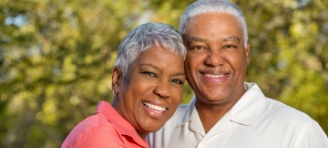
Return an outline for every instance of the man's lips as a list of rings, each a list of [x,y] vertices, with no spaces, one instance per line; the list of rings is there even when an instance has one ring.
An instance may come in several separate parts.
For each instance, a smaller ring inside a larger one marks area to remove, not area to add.
[[[210,71],[203,71],[205,72],[200,72],[200,73],[203,77],[206,82],[213,83],[222,83],[228,78],[230,73],[221,71],[220,72]]]
[[[217,74],[219,75],[215,74],[202,74],[206,77],[215,78],[220,78],[225,76],[227,74]]]

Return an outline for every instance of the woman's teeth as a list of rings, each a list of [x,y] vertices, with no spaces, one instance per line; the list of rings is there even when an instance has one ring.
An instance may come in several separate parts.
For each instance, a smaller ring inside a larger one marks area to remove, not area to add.
[[[143,102],[144,105],[152,109],[160,111],[164,111],[167,109],[156,105],[155,105],[145,102]]]

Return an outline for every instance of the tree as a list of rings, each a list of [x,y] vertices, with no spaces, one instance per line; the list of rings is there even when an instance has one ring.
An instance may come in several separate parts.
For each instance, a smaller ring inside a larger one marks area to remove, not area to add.
[[[249,35],[251,46],[251,65],[248,71],[248,80],[257,82],[267,96],[277,99],[308,114],[318,122],[328,134],[328,122],[327,118],[328,110],[328,74],[328,51],[324,49],[328,44],[327,40],[328,28],[327,30],[328,20],[327,1],[316,0],[312,1],[305,0],[297,1],[287,1],[281,0],[264,2],[257,0],[249,2],[241,0],[235,2],[244,11],[248,26]]]
[[[1,18],[1,38],[1,75],[0,79],[1,105],[1,116],[4,126],[1,126],[1,137],[5,137],[2,142],[5,147],[58,147],[71,129],[75,125],[84,118],[92,114],[98,101],[103,99],[111,102],[111,69],[117,48],[121,40],[129,30],[135,26],[141,13],[140,1],[100,1],[74,0],[70,1],[54,0],[39,1],[5,0],[0,2]]]
[[[149,21],[162,22],[170,24],[177,28],[180,16],[185,9],[194,0],[182,1],[168,0],[164,1],[158,0],[145,1],[139,0],[97,0],[93,1],[83,0],[72,0],[68,1],[60,0],[28,1],[18,0],[1,0],[0,5],[0,65],[0,130],[1,144],[5,147],[59,147],[70,130],[79,122],[86,117],[94,113],[96,104],[100,100],[111,101],[113,97],[111,91],[111,72],[118,46],[128,31],[140,24]],[[247,77],[248,81],[257,82],[267,96],[280,100],[294,107],[307,113],[321,124],[328,134],[328,121],[325,119],[328,111],[328,75],[327,71],[328,53],[325,49],[327,45],[328,24],[327,9],[328,2],[321,0],[312,0],[287,1],[281,0],[269,1],[251,0],[233,0],[244,13],[247,21],[251,48],[251,64],[249,68]],[[186,83],[186,89],[182,103],[188,103],[193,94]]]

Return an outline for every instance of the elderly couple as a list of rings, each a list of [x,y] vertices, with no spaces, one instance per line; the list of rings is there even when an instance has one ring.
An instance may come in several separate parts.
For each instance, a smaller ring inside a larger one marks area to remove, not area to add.
[[[327,137],[318,123],[305,114],[282,103],[266,97],[255,83],[244,83],[247,69],[250,59],[250,47],[248,40],[246,23],[243,15],[239,8],[230,2],[221,0],[199,0],[190,5],[180,18],[180,32],[182,36],[170,26],[162,23],[146,23],[132,30],[123,40],[119,48],[117,57],[112,74],[112,91],[115,96],[112,104],[102,101],[98,104],[96,113],[79,123],[70,133],[62,145],[63,148],[80,147],[92,147],[96,148],[105,147],[117,148],[121,147],[134,148],[141,147],[168,148],[202,147],[209,148],[328,148],[328,142]],[[183,86],[186,79],[195,93],[189,105],[179,105],[183,92]]]

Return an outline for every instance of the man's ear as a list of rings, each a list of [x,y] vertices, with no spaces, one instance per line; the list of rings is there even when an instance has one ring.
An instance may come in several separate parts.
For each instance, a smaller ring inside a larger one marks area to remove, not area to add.
[[[112,73],[112,91],[114,95],[118,95],[119,93],[119,88],[121,81],[122,77],[123,79],[123,74],[120,68],[118,67],[114,67]]]
[[[250,48],[250,43],[247,43],[247,45],[245,49],[246,53],[247,67],[250,63],[250,52],[251,48],[250,50],[251,46]]]

